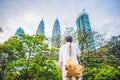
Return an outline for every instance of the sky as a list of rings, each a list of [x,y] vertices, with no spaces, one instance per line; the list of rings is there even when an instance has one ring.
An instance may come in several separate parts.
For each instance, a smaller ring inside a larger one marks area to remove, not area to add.
[[[45,34],[47,37],[51,37],[52,33],[53,26],[56,18],[58,18],[59,22],[60,22],[61,30],[62,34],[64,34],[65,29],[69,27],[74,27],[76,30],[76,20],[79,14],[82,13],[82,12],[84,8],[89,15],[90,24],[92,29],[100,33],[101,34],[105,34],[105,38],[109,38],[114,35],[120,35],[120,0],[0,0],[0,26],[3,30],[5,32],[0,33],[0,43],[1,43],[7,40],[12,36],[14,36],[15,33],[18,28],[21,27],[24,29],[25,33],[31,35],[36,34],[37,29],[39,24],[42,19],[44,20],[45,28]]]

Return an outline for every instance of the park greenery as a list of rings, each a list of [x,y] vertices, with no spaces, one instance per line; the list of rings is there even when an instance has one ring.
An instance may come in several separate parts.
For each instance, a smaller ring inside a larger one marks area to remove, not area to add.
[[[8,40],[3,43],[0,44],[0,80],[62,80],[61,71],[58,64],[57,65],[58,59],[59,48],[54,47],[50,47],[50,45],[48,45],[49,40],[44,36],[42,35],[21,35],[21,37],[20,38],[14,37],[9,38]],[[91,51],[89,50],[81,50],[81,59],[80,57],[83,67],[84,65],[84,70],[82,78],[84,80],[120,80],[120,40],[116,40],[115,36],[114,38],[113,36],[109,41],[105,41],[103,37],[98,33],[97,32],[96,40],[97,40],[96,44],[99,43],[101,43],[95,46],[99,48],[95,48],[97,49]],[[74,36],[77,43],[77,38],[74,34],[73,36],[73,38]],[[63,39],[62,41],[62,45],[64,43]],[[75,32],[70,33],[73,34],[77,32]]]
[[[0,69],[0,80],[60,80],[61,78],[61,72],[59,68],[56,64],[56,62],[53,56],[57,53],[55,52],[59,50],[55,48],[49,48],[48,43],[47,45],[44,41],[46,40],[45,36],[41,36],[35,35],[31,36],[27,35],[22,35],[22,36],[20,40],[15,37],[12,37],[7,41],[2,44],[0,44],[0,56],[1,62]]]

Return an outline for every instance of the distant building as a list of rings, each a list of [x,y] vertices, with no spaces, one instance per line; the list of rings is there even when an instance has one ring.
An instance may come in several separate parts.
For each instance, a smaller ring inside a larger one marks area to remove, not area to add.
[[[21,38],[20,34],[25,34],[24,29],[20,27],[19,27],[15,33],[15,35],[17,38]]]
[[[40,23],[36,32],[36,34],[40,35],[44,35],[45,33],[44,29],[45,30],[43,18]]]
[[[79,48],[83,50],[87,49],[92,50],[96,49],[95,48],[94,40],[93,35],[93,34],[90,24],[89,20],[89,16],[88,13],[87,13],[83,11],[82,14],[81,12],[76,21],[77,26],[78,36]]]
[[[60,47],[61,39],[61,35],[60,24],[58,19],[56,19],[54,23],[53,29],[52,32],[52,46],[56,47]]]

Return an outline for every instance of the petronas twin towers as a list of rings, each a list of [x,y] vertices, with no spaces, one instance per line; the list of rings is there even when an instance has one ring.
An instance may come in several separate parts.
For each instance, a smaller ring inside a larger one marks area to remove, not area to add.
[[[60,47],[61,37],[61,33],[60,24],[58,18],[56,18],[56,19],[53,26],[52,35],[52,46],[59,47]],[[37,28],[36,34],[41,35],[45,35],[45,25],[43,19],[39,22],[41,23],[38,25],[38,30]],[[21,38],[19,34],[25,34],[24,29],[20,27],[19,26],[19,30],[18,28],[15,34],[16,37]]]
[[[52,37],[60,36],[61,34],[60,26],[58,18],[57,18],[54,23],[53,29],[52,32]],[[41,35],[45,35],[45,28],[43,19],[42,19],[38,27],[36,34]]]
[[[60,47],[60,45],[61,39],[60,41],[61,37],[61,33],[60,24],[58,18],[55,19],[57,20],[55,20],[52,32],[52,46],[59,47]],[[45,28],[43,19],[42,19],[38,27],[36,34],[41,35],[45,35]]]
[[[91,50],[94,50],[95,49],[94,38],[91,26],[90,25],[89,17],[88,13],[86,13],[83,11],[84,12],[80,14],[76,20],[77,30],[78,36],[79,48],[83,50],[87,48]],[[60,47],[61,39],[61,33],[60,24],[58,18],[56,18],[56,19],[53,26],[52,33],[52,44],[51,42],[52,46],[54,46],[59,48]],[[39,22],[41,23],[38,25],[38,30],[37,28],[36,34],[41,35],[45,35],[45,25],[43,19]],[[20,28],[16,31],[15,36],[20,37],[19,34],[24,34],[24,30],[21,28]]]

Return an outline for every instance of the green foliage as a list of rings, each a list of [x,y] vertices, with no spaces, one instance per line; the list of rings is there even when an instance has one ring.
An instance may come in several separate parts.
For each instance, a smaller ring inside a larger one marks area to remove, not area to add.
[[[59,48],[60,48],[61,44],[61,36],[59,35],[60,36],[53,37],[52,40],[52,46]]]
[[[120,79],[119,75],[120,76],[119,62],[118,61],[116,57],[112,54],[111,55],[111,51],[109,47],[104,47],[106,48],[102,48],[95,50],[97,51],[92,51],[88,53],[88,52],[82,54],[81,56],[81,60],[83,64],[85,69],[84,68],[83,80],[118,80]]]
[[[120,41],[118,42],[117,43],[117,44],[112,46],[111,51],[113,54],[114,56],[115,54],[116,58],[118,58],[120,62]]]
[[[112,66],[104,64],[100,64],[102,65],[98,67],[87,68],[85,69],[86,71],[84,73],[84,80],[119,80],[120,78],[120,69],[118,68],[116,68]]]
[[[21,50],[23,46],[21,42],[21,41],[14,37],[11,37],[9,40],[2,44],[0,44],[0,65],[1,63],[0,68],[0,80],[3,80],[4,78],[5,75],[6,77],[7,72],[11,71],[11,68],[13,68],[13,65],[12,67],[11,62],[15,61],[20,58],[25,56],[24,55],[24,54]]]
[[[39,35],[35,35],[31,36],[27,35],[21,35],[21,39],[20,40],[15,37],[11,37],[9,40],[2,44],[0,44],[0,80],[60,80],[62,79],[61,75],[61,71],[59,67],[55,64],[58,60],[58,55],[59,49],[55,47],[49,48],[49,45],[47,44],[47,40],[45,36]],[[119,50],[119,44],[107,43],[109,44],[104,45],[98,49],[97,49],[94,51],[80,51],[83,52],[81,56],[81,60],[84,66],[83,80],[119,80],[120,78],[120,69]]]
[[[10,38],[9,40],[4,43],[0,45],[0,56],[2,60],[0,68],[0,80],[61,80],[61,71],[57,65],[56,64],[55,57],[51,55],[54,55],[56,53],[57,49],[53,48],[49,48],[48,44],[45,43],[46,38],[44,37],[46,36],[32,35],[34,36],[24,35],[20,35],[23,37],[19,40],[15,37]]]

